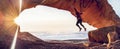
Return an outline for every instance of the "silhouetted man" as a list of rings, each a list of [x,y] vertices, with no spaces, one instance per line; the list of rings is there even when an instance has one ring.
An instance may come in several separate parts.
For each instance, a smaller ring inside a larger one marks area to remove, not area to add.
[[[83,27],[86,32],[86,29],[82,23],[82,20],[81,15],[84,13],[80,13],[74,8],[77,20],[76,25],[80,30],[80,32],[82,28],[79,26],[79,24]]]

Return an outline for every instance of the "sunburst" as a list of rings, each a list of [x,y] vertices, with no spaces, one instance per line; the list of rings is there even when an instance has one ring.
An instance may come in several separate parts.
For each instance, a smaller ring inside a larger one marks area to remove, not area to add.
[[[21,12],[22,8],[22,0],[19,0],[19,12]]]
[[[15,47],[17,39],[19,28],[19,27],[18,25],[13,39],[13,41],[10,49],[15,49]],[[19,14],[21,12],[22,6],[22,0],[19,0]]]
[[[15,49],[16,41],[17,41],[18,29],[19,31],[18,26],[15,33],[15,34],[11,47],[11,49]]]

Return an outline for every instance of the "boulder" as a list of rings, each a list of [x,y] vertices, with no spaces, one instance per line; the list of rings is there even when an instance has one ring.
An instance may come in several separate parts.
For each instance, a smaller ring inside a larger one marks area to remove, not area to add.
[[[116,26],[108,26],[110,27],[106,27],[100,28],[96,30],[91,31],[88,33],[89,39],[89,41],[92,42],[105,43],[112,42],[119,39],[119,36],[120,32],[119,31],[120,27]]]
[[[115,41],[119,36],[115,37],[117,35],[119,35],[119,27],[111,26],[114,25],[120,25],[120,19],[113,9],[109,4],[107,1],[108,0],[23,0],[23,4],[22,8],[24,8],[21,10],[27,9],[33,7],[35,7],[37,5],[42,5],[54,7],[56,8],[70,11],[74,16],[75,14],[73,13],[75,13],[73,9],[73,7],[78,8],[76,9],[80,12],[81,11],[85,13],[82,16],[83,21],[86,22],[91,25],[95,27],[100,28],[100,29],[92,31],[89,32],[89,40],[92,42],[97,42],[102,43],[106,42],[106,44],[110,39],[110,43],[111,41]],[[12,39],[13,39],[13,36],[10,35],[14,35],[14,31],[15,32],[17,27],[13,20],[19,15],[19,13],[18,0],[0,0],[0,27],[2,27],[0,32],[0,40],[1,46],[0,44],[0,49],[5,49],[3,48],[9,49],[8,47],[10,47]],[[33,43],[33,41],[37,41],[33,39],[38,39],[32,37],[31,41],[29,41],[31,37],[32,36],[27,36],[24,32],[24,36],[23,34],[19,35],[18,40],[18,45],[22,46],[27,47],[24,49],[32,49],[36,48],[37,49],[38,47],[42,49],[58,49],[56,48],[61,49],[59,48],[64,49],[81,49],[77,46],[72,45],[71,48],[70,45],[67,44],[65,45],[66,44],[42,44],[45,43],[40,40],[42,42],[38,43]],[[82,6],[82,7],[79,6],[83,5]],[[79,4],[82,3],[81,5]],[[59,46],[54,46],[57,45]],[[65,46],[67,45],[68,45],[69,46]],[[85,47],[81,48],[82,49]],[[23,49],[25,48],[20,48]],[[6,47],[4,47],[5,45]],[[25,37],[27,38],[24,38]],[[108,39],[109,37],[109,40]],[[24,45],[25,43],[25,46]],[[53,48],[50,48],[51,47]],[[76,48],[77,47],[79,48]]]
[[[91,47],[88,49],[107,49],[106,45],[100,45],[98,46]]]
[[[87,47],[92,47],[101,45],[103,44],[92,42],[86,42],[82,44],[85,45]]]
[[[112,42],[107,45],[107,48],[110,49],[120,49],[120,40],[116,40],[115,42]]]

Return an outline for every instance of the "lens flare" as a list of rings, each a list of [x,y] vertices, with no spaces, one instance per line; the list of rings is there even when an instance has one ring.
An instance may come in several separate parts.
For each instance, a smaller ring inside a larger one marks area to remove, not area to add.
[[[15,47],[17,39],[19,27],[17,27],[14,38],[13,39],[12,46],[11,44],[11,49],[15,49]]]
[[[22,24],[22,20],[21,19],[17,17],[17,18],[14,19],[14,20],[17,25],[21,25]]]
[[[22,0],[19,0],[19,12],[21,12],[22,8]]]
[[[18,25],[13,39],[13,41],[10,49],[15,49],[15,47],[17,39],[18,33],[20,29]],[[19,0],[19,14],[21,12],[22,8],[22,0]]]

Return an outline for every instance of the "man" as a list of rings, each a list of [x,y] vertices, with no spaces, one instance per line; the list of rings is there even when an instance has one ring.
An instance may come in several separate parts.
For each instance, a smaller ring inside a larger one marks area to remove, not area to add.
[[[80,32],[82,28],[79,26],[79,24],[83,27],[86,32],[86,29],[82,23],[82,20],[81,15],[84,14],[80,12],[80,13],[74,8],[77,20],[76,25],[80,30]]]

